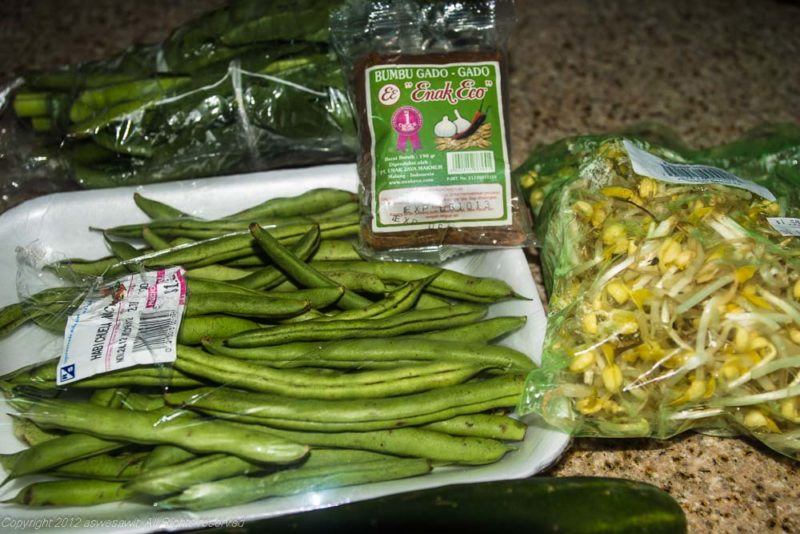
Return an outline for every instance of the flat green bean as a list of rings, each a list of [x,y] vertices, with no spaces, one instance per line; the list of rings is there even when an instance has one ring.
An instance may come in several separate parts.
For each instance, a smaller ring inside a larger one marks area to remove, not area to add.
[[[343,400],[295,399],[274,395],[248,392],[226,388],[202,388],[178,392],[166,392],[165,397],[168,404],[206,412],[211,411],[216,415],[228,414],[231,418],[249,421],[263,420],[265,425],[286,428],[332,431],[369,430],[407,426],[443,420],[460,415],[516,405],[523,386],[523,375],[504,375],[486,380],[449,386],[413,394],[386,398]]]
[[[71,388],[83,389],[88,388],[110,388],[130,386],[161,386],[190,387],[199,385],[199,382],[185,375],[179,371],[165,367],[133,367],[103,374],[77,381],[70,384]],[[56,358],[14,373],[6,378],[9,383],[14,386],[24,386],[42,389],[57,389],[56,380],[58,359]]]
[[[256,241],[273,262],[277,266],[285,272],[287,276],[309,288],[320,287],[337,287],[336,283],[311,268],[288,250],[268,232],[255,224],[250,224],[250,231]],[[370,305],[370,301],[347,289],[337,304],[341,309],[352,310],[364,308]]]
[[[123,483],[100,480],[59,480],[53,481],[34,482],[25,487],[13,498],[5,502],[28,506],[91,506],[104,503],[120,501],[129,497],[132,493],[123,488]]]
[[[145,444],[172,444],[199,453],[226,453],[256,462],[271,463],[286,463],[294,461],[306,455],[308,448],[282,439],[270,440],[262,434],[249,431],[221,421],[207,421],[177,417],[163,417],[159,412],[138,412],[94,406],[87,403],[56,400],[42,400],[14,399],[9,402],[21,411],[22,415],[45,427],[53,427],[78,432],[87,432],[106,439],[113,439]]]
[[[143,462],[143,471],[146,472],[160,467],[172,465],[187,461],[197,457],[194,453],[173,445],[157,445],[152,450]]]
[[[226,345],[233,348],[243,348],[274,345],[296,341],[316,341],[350,339],[372,337],[392,337],[404,334],[423,332],[474,323],[487,314],[485,308],[468,305],[455,305],[436,309],[410,311],[386,318],[345,321],[309,322],[283,325],[236,334],[226,340]]]
[[[134,193],[133,198],[136,205],[149,217],[153,220],[171,219],[189,217],[189,215],[184,212],[159,201],[147,198],[138,193]]]
[[[210,314],[224,314],[242,317],[255,317],[265,319],[278,319],[292,317],[308,311],[312,306],[309,300],[296,300],[288,298],[275,298],[265,295],[254,296],[239,294],[232,292],[218,293],[196,293],[188,297],[184,314],[187,318]]]
[[[481,367],[454,362],[435,363],[382,370],[366,371],[335,376],[315,376],[305,372],[275,369],[254,363],[218,355],[213,356],[189,347],[179,346],[175,366],[187,373],[193,374],[223,385],[243,388],[253,391],[277,394],[305,399],[341,399],[372,398],[413,393],[461,383],[481,371]]]
[[[224,219],[252,221],[267,217],[286,217],[318,213],[330,210],[345,204],[354,203],[357,195],[349,192],[332,189],[315,189],[294,197],[281,197],[268,200],[258,205],[225,217]]]
[[[418,263],[384,262],[372,262],[360,261],[344,262],[312,262],[310,266],[324,273],[328,271],[354,271],[377,275],[380,279],[401,282],[405,282],[429,276],[437,272],[442,273],[429,285],[429,291],[448,297],[473,302],[482,302],[489,303],[511,298],[520,298],[504,281],[492,278],[482,278],[467,275],[450,270]]]
[[[57,432],[51,432],[41,429],[32,422],[28,420],[12,414],[9,414],[12,420],[12,427],[15,437],[24,443],[30,446],[34,446],[40,443],[54,439],[62,435]]]
[[[149,228],[148,227],[144,227],[141,232],[142,238],[153,250],[157,251],[169,249],[173,246],[170,242]]]
[[[384,299],[374,303],[364,308],[355,310],[348,310],[328,318],[317,319],[321,321],[337,320],[336,321],[365,319],[369,318],[376,319],[390,317],[409,310],[414,307],[422,292],[425,288],[437,275],[430,277],[410,282],[393,291]]]
[[[527,425],[509,416],[488,414],[469,414],[425,425],[422,428],[452,435],[476,437],[504,440],[519,441],[523,440],[527,429]]]
[[[222,454],[213,454],[190,459],[184,462],[152,469],[144,472],[128,481],[125,485],[126,489],[134,493],[155,496],[163,496],[178,492],[195,484],[213,481],[219,479],[259,472],[265,469],[263,465],[251,463],[234,456]]]
[[[142,464],[149,452],[137,452],[135,453],[124,453],[119,455],[101,454],[72,462],[57,467],[52,473],[61,477],[93,479],[111,481],[125,481],[137,476],[142,472]]]
[[[343,240],[323,240],[317,250],[311,258],[315,261],[359,261],[362,259],[352,242]]]
[[[178,342],[185,345],[198,345],[204,337],[217,338],[226,338],[242,332],[249,331],[259,328],[261,325],[250,320],[238,317],[233,317],[225,315],[208,315],[194,318],[184,318],[181,323],[178,336]]]
[[[321,309],[333,305],[341,298],[345,291],[343,287],[326,287],[322,288],[318,288],[298,290],[293,292],[270,292],[266,293],[270,298],[283,299],[289,298],[294,299],[307,300],[310,302],[313,309]]]
[[[506,316],[483,320],[472,325],[418,334],[416,337],[435,340],[456,341],[467,343],[488,343],[521,328],[526,324],[527,320],[526,316]]]
[[[246,288],[253,289],[271,288],[286,280],[285,274],[281,270],[271,265],[238,279],[234,283]],[[304,261],[312,255],[319,245],[320,241],[320,230],[318,226],[314,226],[296,243],[290,248],[291,253],[300,260]]]
[[[15,303],[0,309],[0,340],[8,336],[30,320],[32,319],[32,315],[25,312],[21,303]]]
[[[73,461],[118,449],[124,446],[124,443],[99,438],[85,434],[66,434],[66,435],[42,442],[25,450],[9,455],[2,455],[2,464],[7,473],[9,478],[16,478],[27,475],[44,472]]]
[[[186,278],[189,280],[198,280],[232,282],[252,274],[252,272],[247,270],[233,268],[222,265],[215,264],[193,269],[186,270]]]
[[[316,342],[302,342],[271,346],[248,348],[228,348],[223,342],[206,339],[202,341],[210,352],[241,359],[258,360],[268,364],[271,360],[282,361],[296,359],[318,361],[320,366],[330,362],[345,361],[349,362],[368,361],[381,361],[385,362],[406,361],[428,362],[433,361],[451,361],[527,372],[534,368],[533,362],[524,354],[513,349],[501,346],[485,345],[469,341],[464,342],[439,339],[429,339],[410,336],[400,336],[392,338],[369,338],[344,340],[324,343]]]
[[[236,293],[241,295],[254,296],[265,296],[263,292],[257,290],[249,289],[243,287],[229,282],[209,279],[195,278],[188,278],[187,285],[190,298],[193,293]],[[282,298],[293,298],[284,294]]]
[[[498,460],[511,449],[500,441],[482,438],[455,436],[420,428],[403,428],[365,432],[342,432],[338,433],[318,432],[303,432],[260,427],[264,431],[299,443],[303,443],[316,447],[327,447],[359,449],[402,456],[426,458],[436,462],[475,465],[492,463]]]
[[[247,477],[241,476],[192,486],[179,495],[159,502],[157,506],[167,509],[180,508],[199,510],[242,504],[268,497],[283,496],[311,491],[411,477],[427,473],[432,469],[429,461],[421,459],[393,459],[312,467],[302,466],[298,468],[282,471],[261,477]]]

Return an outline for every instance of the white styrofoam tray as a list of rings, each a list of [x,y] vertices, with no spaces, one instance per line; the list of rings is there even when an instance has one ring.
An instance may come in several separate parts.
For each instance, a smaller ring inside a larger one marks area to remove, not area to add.
[[[108,227],[147,220],[134,204],[132,194],[137,191],[200,217],[222,216],[273,197],[292,196],[313,188],[330,187],[355,191],[357,186],[356,170],[352,164],[277,171],[146,186],[53,194],[30,201],[0,215],[0,306],[18,301],[20,292],[26,295],[44,288],[50,282],[33,276],[35,269],[19,265],[16,252],[20,246],[28,251],[23,257],[40,262],[62,257],[97,258],[108,254],[101,233],[89,231],[89,227]],[[492,465],[443,469],[415,478],[336,489],[289,497],[270,499],[245,505],[203,512],[158,511],[142,504],[114,503],[86,508],[32,509],[5,504],[0,505],[0,527],[106,531],[110,529],[131,532],[196,528],[228,521],[252,520],[407,491],[461,483],[472,483],[531,476],[556,461],[569,442],[566,434],[532,425],[519,448]],[[527,315],[527,325],[502,342],[526,353],[539,363],[545,330],[546,317],[522,250],[500,250],[466,255],[445,263],[448,268],[475,275],[501,278],[509,283],[517,293],[532,298],[499,303],[491,307],[490,315]],[[0,342],[0,375],[22,366],[57,356],[61,340],[31,325]],[[9,417],[3,413],[0,417],[0,452],[13,452],[24,448],[12,434]],[[29,477],[6,484],[0,491],[0,499],[8,499],[34,478]]]

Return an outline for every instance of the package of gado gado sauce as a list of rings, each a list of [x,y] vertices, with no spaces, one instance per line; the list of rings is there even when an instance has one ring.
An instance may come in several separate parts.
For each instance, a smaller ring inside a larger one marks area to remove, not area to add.
[[[456,253],[475,248],[516,247],[530,245],[530,224],[526,210],[519,210],[517,193],[510,172],[505,43],[514,21],[513,2],[489,0],[467,4],[451,1],[349,2],[332,16],[332,39],[349,74],[350,86],[357,110],[360,142],[359,172],[361,180],[362,215],[361,246],[366,255],[387,259],[440,261]]]

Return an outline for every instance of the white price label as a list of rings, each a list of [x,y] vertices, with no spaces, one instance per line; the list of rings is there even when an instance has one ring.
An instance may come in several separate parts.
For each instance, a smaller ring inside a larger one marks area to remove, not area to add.
[[[800,218],[778,217],[768,217],[767,220],[772,227],[783,236],[800,236]]]
[[[385,223],[398,226],[380,229],[382,232],[408,228],[418,228],[420,224],[429,224],[433,228],[451,221],[462,221],[464,226],[469,226],[471,221],[484,221],[503,217],[504,202],[503,189],[500,184],[476,184],[470,185],[421,187],[402,189],[392,189],[381,192],[379,196],[380,219]],[[486,225],[485,221],[477,223]]]
[[[180,267],[140,273],[131,273],[99,288],[88,295],[73,315],[69,316],[65,330],[64,349],[58,365],[57,384],[63,385],[96,375],[137,365],[171,363],[176,359],[177,335],[185,305],[186,287],[184,272]]]
[[[673,184],[719,184],[746,190],[770,201],[775,201],[776,197],[766,188],[753,182],[739,178],[733,174],[719,168],[703,165],[669,163],[637,147],[630,141],[624,139],[623,144],[628,153],[633,169],[637,174]]]

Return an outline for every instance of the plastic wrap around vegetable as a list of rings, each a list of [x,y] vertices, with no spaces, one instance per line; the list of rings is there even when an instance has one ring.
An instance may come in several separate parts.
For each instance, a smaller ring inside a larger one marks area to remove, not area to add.
[[[340,67],[327,46],[327,20],[330,10],[341,3],[335,0],[270,1],[232,0],[229,4],[178,27],[163,44],[133,47],[110,59],[62,67],[53,71],[27,73],[0,92],[0,111],[6,129],[0,139],[4,175],[12,176],[13,190],[2,192],[13,198],[37,193],[36,178],[53,181],[53,176],[66,176],[82,187],[94,188],[155,182],[288,166],[352,160],[355,155],[355,126]],[[39,187],[46,191],[68,187],[69,182]]]
[[[671,183],[635,172],[623,138],[612,136],[571,139],[536,151],[516,176],[527,190],[537,215],[545,280],[550,296],[550,317],[542,368],[531,373],[521,410],[539,413],[552,424],[580,435],[667,437],[692,428],[730,434],[744,431],[790,457],[800,458],[800,241],[782,235],[770,226],[766,217],[791,215],[798,175],[797,158],[800,141],[797,128],[785,127],[731,145],[692,153],[661,148],[636,140],[635,145],[674,162],[715,162],[755,181],[779,195],[776,203],[744,189],[722,185]]]

